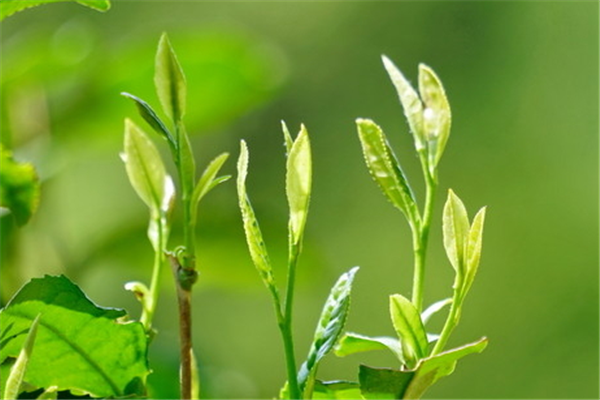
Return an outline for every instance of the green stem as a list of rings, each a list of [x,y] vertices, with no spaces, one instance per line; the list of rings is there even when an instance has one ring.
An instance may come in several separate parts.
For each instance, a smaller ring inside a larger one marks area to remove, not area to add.
[[[458,323],[460,318],[461,308],[462,304],[462,300],[459,298],[458,291],[455,292],[449,313],[439,338],[434,347],[431,353],[431,357],[442,352],[452,332]]]
[[[162,270],[162,266],[164,262],[164,250],[166,247],[164,242],[165,240],[163,233],[163,219],[159,217],[158,228],[159,241],[158,239],[159,249],[155,253],[153,269],[150,288],[149,290],[150,294],[150,299],[144,301],[144,309],[141,317],[141,321],[147,332],[150,332],[152,326],[152,322],[156,307],[158,303],[159,283],[160,275]]]
[[[285,310],[283,316],[283,320],[280,324],[280,329],[282,336],[286,358],[286,363],[290,396],[291,399],[300,399],[301,395],[297,377],[297,372],[292,331],[292,322],[293,302],[296,267],[299,254],[299,244],[290,243],[288,266],[287,284],[285,302]]]

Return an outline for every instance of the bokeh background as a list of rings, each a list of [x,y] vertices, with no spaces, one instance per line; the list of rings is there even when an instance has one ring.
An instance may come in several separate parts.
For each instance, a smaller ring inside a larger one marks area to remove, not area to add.
[[[463,199],[472,215],[481,206],[488,205],[482,265],[450,344],[459,345],[488,335],[491,343],[484,353],[463,359],[452,377],[442,380],[427,393],[428,398],[599,398],[598,119],[599,5],[592,1],[537,2],[377,1],[350,2],[238,1],[116,1],[105,15],[75,4],[52,4],[19,13],[1,22],[1,108],[2,142],[14,149],[16,157],[36,164],[43,181],[40,209],[28,226],[16,230],[9,217],[2,218],[1,298],[3,305],[26,280],[45,274],[67,274],[100,305],[126,308],[136,318],[140,307],[122,285],[129,280],[149,281],[153,253],[146,238],[147,210],[130,187],[120,158],[124,117],[143,123],[121,91],[131,92],[158,106],[152,83],[154,51],[161,32],[168,32],[187,76],[189,95],[187,122],[201,167],[222,150],[232,154],[224,170],[234,175],[240,139],[246,139],[250,149],[249,191],[282,284],[286,247],[287,209],[284,192],[284,149],[279,120],[284,119],[295,132],[303,122],[311,133],[314,161],[314,189],[297,286],[295,335],[299,360],[305,356],[323,302],[337,275],[360,264],[347,329],[370,335],[393,335],[387,304],[389,293],[410,293],[412,262],[409,230],[401,215],[386,201],[366,172],[354,124],[355,117],[371,117],[385,129],[417,193],[423,199],[420,170],[400,105],[379,58],[388,54],[414,83],[419,61],[432,66],[443,79],[453,110],[453,131],[441,164],[440,187],[428,257],[426,303],[450,296],[453,273],[442,249],[440,215],[447,188],[452,187]],[[201,276],[194,295],[195,345],[201,367],[204,398],[273,398],[285,379],[283,354],[269,297],[248,257],[233,182],[213,191],[201,204],[197,236]],[[152,397],[177,397],[177,327],[173,281],[166,269],[156,322],[159,332],[150,350]],[[329,355],[318,372],[321,379],[356,379],[358,363],[394,367],[392,355],[372,353],[340,359]],[[171,243],[178,244],[180,231],[176,225]]]

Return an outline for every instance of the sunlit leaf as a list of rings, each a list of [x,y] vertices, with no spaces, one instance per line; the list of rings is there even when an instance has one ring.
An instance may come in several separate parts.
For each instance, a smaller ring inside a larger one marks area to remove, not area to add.
[[[413,135],[417,152],[425,149],[427,145],[424,131],[423,112],[423,105],[418,94],[401,72],[388,57],[382,56],[383,63],[397,92],[410,128]]]
[[[429,321],[432,316],[439,312],[445,307],[451,304],[452,302],[452,298],[448,298],[441,300],[434,303],[429,306],[426,310],[421,313],[421,319],[423,324],[425,324]]]
[[[222,153],[210,162],[197,183],[192,196],[192,205],[196,206],[205,195],[217,185],[229,179],[231,176],[224,176],[217,178],[216,177],[222,166],[229,157],[229,153]]]
[[[347,316],[350,303],[350,297],[354,276],[360,267],[355,267],[341,276],[332,288],[326,301],[317,325],[312,344],[306,360],[300,368],[298,375],[298,383],[301,390],[304,390],[305,386],[315,382],[308,382],[310,377],[314,377],[314,373],[318,367],[319,363],[324,356],[329,353],[342,333]]]
[[[237,188],[239,204],[241,210],[245,234],[251,257],[255,266],[265,285],[271,290],[276,290],[271,264],[258,222],[246,191],[245,183],[247,174],[249,157],[246,143],[242,139],[240,155],[237,166],[238,173],[237,182]]]
[[[36,336],[40,316],[39,315],[33,320],[22,348],[14,364],[11,368],[10,373],[6,380],[3,399],[8,400],[15,400],[18,396],[31,355]]]
[[[383,336],[375,337],[367,336],[349,332],[343,335],[334,349],[336,355],[342,357],[361,352],[386,349],[391,351],[403,364],[404,362],[400,341],[396,338]]]
[[[416,225],[419,223],[419,212],[417,208],[414,195],[397,159],[387,141],[387,139],[381,128],[372,121],[367,119],[357,119],[356,122],[365,160],[371,175],[390,202],[404,214],[411,224]]]
[[[185,113],[186,106],[187,88],[185,78],[181,67],[170,43],[167,34],[163,33],[160,39],[156,56],[154,81],[158,97],[164,112],[175,124],[180,122]]]
[[[0,364],[10,357],[17,357],[26,339],[26,333],[36,316],[40,315],[37,335],[25,375],[25,381],[38,388],[48,388],[56,386],[57,390],[69,390],[79,393],[86,393],[94,397],[121,397],[137,393],[149,372],[147,361],[147,338],[143,325],[137,322],[120,322],[125,316],[125,311],[116,309],[98,307],[90,301],[82,291],[65,277],[46,277],[29,281],[0,312],[0,329],[1,334]]]
[[[449,190],[448,197],[443,210],[443,237],[444,245],[448,258],[456,272],[458,277],[464,277],[465,271],[465,258],[464,252],[468,237],[470,227],[467,212],[465,207],[461,200],[456,196],[452,190]]]
[[[315,383],[312,399],[329,399],[338,400],[349,399],[347,400],[356,399],[361,399],[362,397],[359,384],[355,382],[343,381],[332,381],[324,382],[317,380]]]
[[[111,5],[109,0],[2,0],[0,3],[0,21],[9,16],[19,11],[41,5],[46,4],[72,1],[99,11],[107,11]]]
[[[402,371],[390,368],[375,368],[364,365],[360,365],[359,370],[359,376],[360,388],[362,395],[365,399],[402,399],[405,392],[415,373],[414,371]]]
[[[423,128],[429,144],[428,156],[430,166],[436,166],[438,163],[443,153],[450,133],[451,121],[451,112],[449,103],[446,96],[445,91],[439,78],[431,68],[423,64],[419,64],[419,89],[420,95],[425,107],[423,111]]]
[[[298,245],[303,234],[308,212],[311,191],[312,177],[312,170],[311,153],[309,137],[305,127],[302,125],[299,133],[292,145],[287,158],[286,171],[286,193],[290,209],[290,235],[293,243]]]
[[[166,127],[164,123],[158,116],[151,106],[147,103],[141,99],[131,94],[122,91],[121,95],[131,99],[136,106],[140,115],[157,133],[165,138],[168,142],[173,152],[176,150],[177,146],[175,139],[170,132]]]
[[[463,290],[463,297],[469,289],[474,279],[477,272],[481,255],[483,230],[486,210],[485,206],[477,213],[470,228],[465,256],[466,260],[466,269],[465,286]]]
[[[282,130],[284,134],[284,138],[286,150],[286,156],[289,156],[289,154],[292,148],[293,144],[293,140],[291,136],[290,132],[285,122],[282,119],[281,123],[282,127]]]
[[[0,207],[7,209],[12,213],[18,225],[23,225],[28,222],[31,217],[38,207],[40,194],[40,185],[38,176],[32,164],[18,162],[13,159],[11,152],[0,145],[0,163],[2,167],[0,170]]]
[[[411,368],[415,366],[418,361],[426,356],[428,344],[427,337],[418,311],[410,301],[401,295],[397,294],[390,296],[390,310],[392,322],[400,340],[402,349],[403,357],[408,367]]]

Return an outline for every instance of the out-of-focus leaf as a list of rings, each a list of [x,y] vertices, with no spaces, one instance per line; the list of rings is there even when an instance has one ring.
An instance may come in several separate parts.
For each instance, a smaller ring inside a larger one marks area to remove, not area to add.
[[[224,182],[230,178],[230,176],[222,176],[216,179],[216,176],[219,172],[222,166],[229,157],[229,153],[222,153],[210,162],[197,183],[192,195],[192,205],[194,208],[194,214],[191,219],[195,220],[195,211],[198,204],[203,197],[211,190],[220,183]]]
[[[466,273],[463,293],[463,297],[469,289],[474,280],[475,276],[477,272],[481,255],[482,245],[482,238],[486,209],[484,206],[476,215],[470,228],[469,233],[467,247],[465,252],[466,266]]]
[[[10,301],[0,313],[0,329],[1,335],[0,364],[10,357],[17,357],[26,339],[25,334],[36,316],[40,315],[37,336],[25,375],[25,381],[38,388],[48,388],[56,386],[57,390],[69,390],[79,393],[86,393],[94,397],[121,397],[139,393],[140,382],[144,382],[149,372],[147,361],[147,337],[142,324],[135,322],[122,323],[117,320],[125,316],[125,311],[99,307],[92,303],[81,290],[64,276],[55,277],[46,276],[29,281]]]
[[[2,0],[0,3],[0,21],[9,16],[19,11],[41,5],[46,4],[71,1],[76,2],[80,4],[102,12],[107,11],[111,5],[109,0]]]
[[[418,94],[401,72],[388,57],[382,56],[383,64],[389,75],[391,80],[395,87],[404,110],[404,112],[413,135],[417,151],[421,151],[425,149],[427,145],[424,129],[423,114],[423,105]]]
[[[315,383],[312,399],[332,399],[336,400],[353,399],[362,399],[362,397],[359,384],[355,382],[343,381],[332,381],[324,382],[317,380]]]
[[[299,133],[292,145],[287,158],[286,172],[286,192],[290,210],[290,232],[291,242],[295,244],[299,243],[302,237],[307,217],[310,199],[312,179],[312,168],[310,142],[306,128],[302,125]]]
[[[17,398],[20,391],[21,386],[33,348],[39,321],[39,314],[33,321],[30,328],[22,348],[14,364],[11,368],[10,373],[6,381],[6,385],[4,391],[3,399],[8,400],[13,400]]]
[[[459,359],[467,355],[474,353],[479,353],[483,351],[487,345],[487,338],[482,338],[479,341],[446,351],[435,356],[423,360],[418,367],[413,378],[407,388],[402,398],[413,399],[421,398],[425,391],[438,380],[443,377],[450,375],[454,370]]]
[[[390,368],[375,368],[364,365],[360,365],[359,370],[359,376],[360,388],[362,395],[365,399],[402,399],[405,392],[415,373],[414,371],[402,371]]]
[[[312,386],[313,382],[309,382],[318,368],[318,364],[325,355],[332,349],[342,332],[346,320],[350,302],[350,297],[354,276],[360,267],[355,267],[341,276],[332,288],[323,308],[306,361],[302,365],[298,374],[298,383],[302,392],[306,386]],[[309,392],[307,398],[311,398]]]
[[[0,145],[0,207],[8,209],[13,215],[18,225],[24,225],[31,217],[37,208],[39,202],[40,192],[40,185],[38,176],[33,166],[28,163],[21,163],[14,160],[10,151]]]
[[[456,196],[452,190],[449,190],[448,197],[443,210],[443,236],[444,246],[448,257],[460,280],[465,274],[464,256],[465,246],[467,242],[470,227],[466,209],[462,201]]]
[[[387,139],[381,128],[372,121],[367,119],[357,119],[356,122],[365,160],[371,175],[390,202],[404,214],[411,225],[417,225],[420,219],[414,195],[406,177],[403,172],[397,159],[387,141]]]
[[[146,102],[134,95],[124,92],[120,93],[125,97],[129,98],[133,101],[137,108],[139,113],[142,117],[157,133],[165,138],[168,142],[173,153],[176,150],[177,146],[175,139],[170,132],[166,127],[164,123],[158,116],[151,106]]]
[[[452,298],[448,298],[441,300],[434,303],[429,306],[426,310],[421,313],[421,319],[423,324],[425,324],[429,321],[431,317],[440,311],[445,307],[451,304],[452,302]]]
[[[450,133],[451,121],[451,112],[449,103],[446,96],[445,91],[439,78],[431,68],[423,64],[419,64],[419,90],[421,98],[425,106],[423,113],[423,128],[428,141],[428,150],[429,164],[432,169],[436,167],[444,151]]]
[[[242,214],[243,224],[247,242],[252,260],[260,275],[265,285],[271,290],[277,290],[275,284],[272,271],[272,267],[259,225],[247,194],[245,184],[247,174],[249,157],[246,143],[242,139],[240,155],[237,166],[238,173],[237,182],[237,189],[240,209]]]
[[[180,122],[185,113],[186,105],[187,90],[185,78],[181,67],[170,43],[167,34],[163,33],[160,39],[156,56],[154,81],[158,97],[164,112],[176,124]]]
[[[396,338],[379,336],[381,337],[372,337],[349,332],[344,334],[335,347],[334,351],[337,356],[342,357],[361,352],[385,349],[390,350],[403,364],[404,362],[400,341]]]
[[[427,353],[428,341],[419,313],[412,303],[400,294],[390,295],[390,310],[392,322],[400,340],[404,360],[409,368],[413,368],[419,360],[425,357]]]

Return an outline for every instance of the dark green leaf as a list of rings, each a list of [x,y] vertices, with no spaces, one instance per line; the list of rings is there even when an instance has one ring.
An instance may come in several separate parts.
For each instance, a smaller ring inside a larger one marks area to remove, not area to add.
[[[371,175],[390,202],[404,214],[411,225],[418,225],[420,219],[414,195],[397,159],[387,141],[387,139],[381,128],[372,121],[367,119],[357,119],[357,124],[358,132],[367,166]]]
[[[135,104],[137,108],[139,113],[142,117],[157,133],[165,138],[168,142],[173,152],[176,150],[177,146],[175,139],[166,127],[162,120],[160,119],[150,105],[141,99],[131,94],[122,91],[121,95],[131,99]]]
[[[344,334],[335,347],[334,351],[337,356],[342,357],[361,352],[385,349],[389,350],[399,359],[402,364],[404,363],[400,342],[398,338],[388,337],[372,337],[349,332]]]
[[[71,390],[97,397],[120,397],[131,394],[136,382],[144,382],[149,371],[147,363],[147,338],[143,326],[136,322],[118,322],[126,315],[123,310],[98,307],[90,301],[79,288],[63,276],[57,277],[46,276],[40,279],[33,279],[23,287],[0,313],[0,329],[1,335],[0,364],[10,357],[17,357],[26,339],[25,335],[35,317],[40,314],[37,336],[25,376],[25,381],[41,389],[56,386],[58,390]]]
[[[286,174],[286,192],[290,210],[290,217],[289,221],[291,242],[297,245],[301,240],[306,222],[310,199],[312,179],[312,167],[310,143],[306,129],[303,124],[296,139],[293,143],[287,157]]]
[[[323,382],[316,380],[313,393],[313,399],[332,399],[336,400],[351,399],[361,399],[362,397],[359,384],[355,382],[343,381],[333,381]]]
[[[6,381],[3,399],[8,400],[16,399],[18,396],[32,351],[36,336],[40,316],[39,315],[33,320],[22,348],[14,364],[11,368],[10,373]]]
[[[323,308],[306,361],[302,365],[298,374],[298,383],[301,390],[303,390],[309,378],[317,368],[320,361],[333,347],[340,336],[346,320],[350,302],[350,297],[354,276],[360,267],[355,267],[341,276],[332,288]]]
[[[365,399],[402,399],[405,392],[415,373],[414,371],[404,371],[388,368],[375,368],[364,365],[360,365],[359,370],[359,378],[361,393]]]
[[[413,368],[420,359],[424,358],[427,352],[428,342],[426,334],[418,311],[410,301],[401,295],[397,294],[390,296],[390,310],[392,322],[400,340],[402,349],[403,357],[408,367]]]
[[[85,6],[92,8],[99,11],[107,11],[111,5],[109,0],[2,0],[0,3],[0,21],[9,16],[19,11],[29,8],[45,4],[61,2],[73,1]]]
[[[170,43],[167,34],[163,33],[160,39],[156,56],[154,81],[158,97],[164,112],[175,124],[179,123],[185,114],[187,90],[185,78],[181,67]]]
[[[13,214],[18,225],[24,225],[31,217],[37,208],[39,202],[40,192],[40,186],[39,179],[33,165],[26,163],[20,163],[14,160],[10,151],[0,145],[0,207],[8,209]]]

